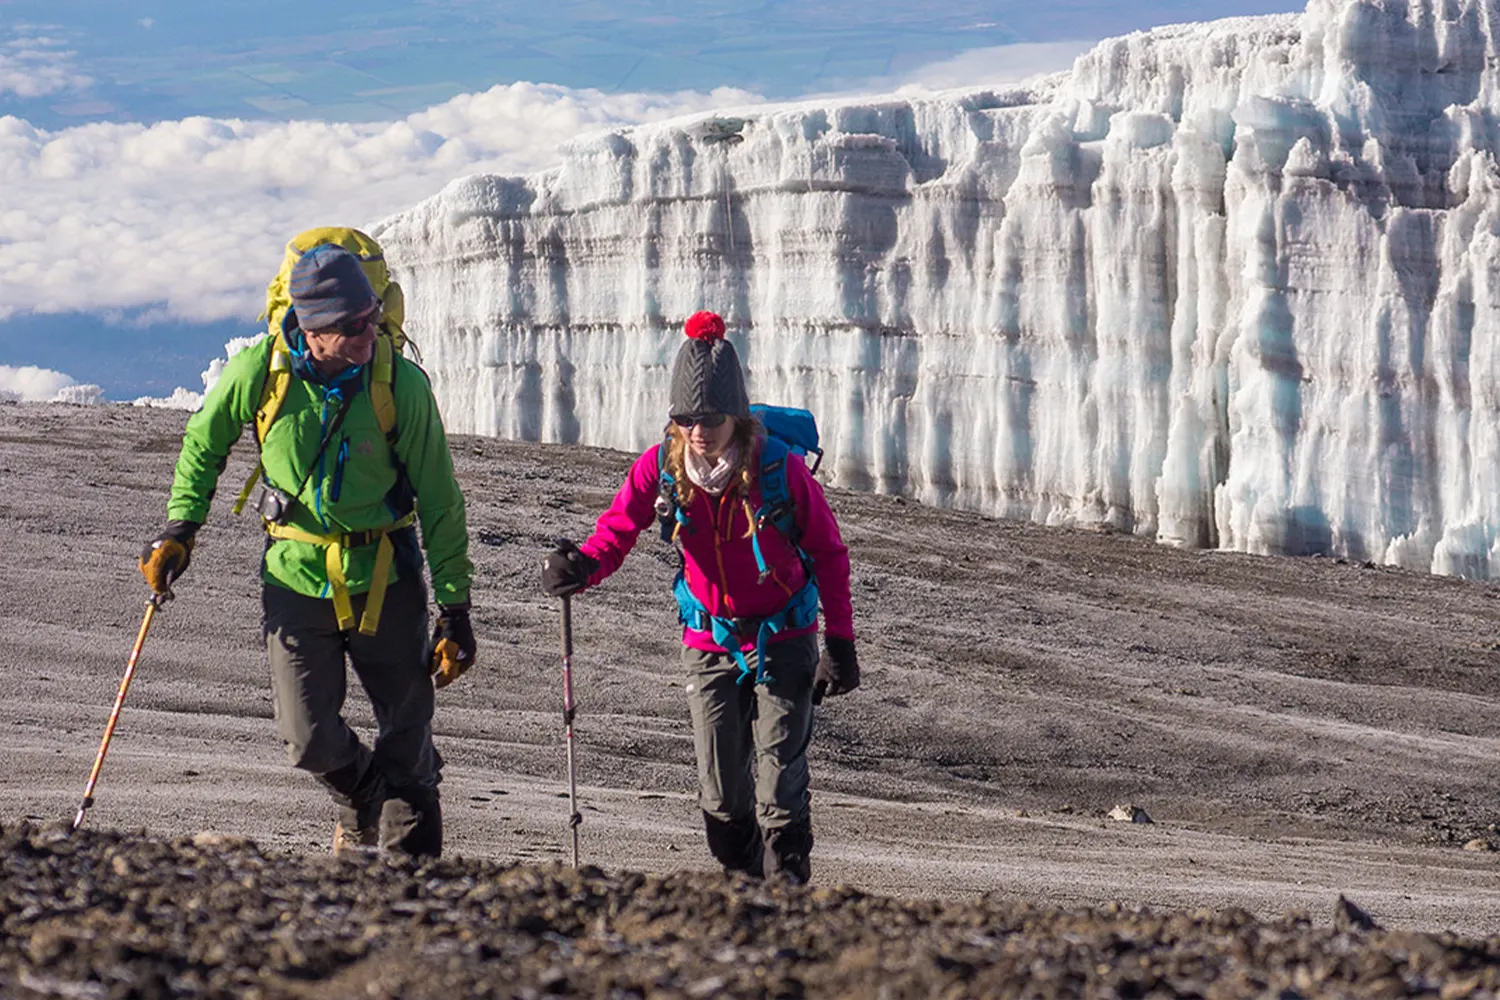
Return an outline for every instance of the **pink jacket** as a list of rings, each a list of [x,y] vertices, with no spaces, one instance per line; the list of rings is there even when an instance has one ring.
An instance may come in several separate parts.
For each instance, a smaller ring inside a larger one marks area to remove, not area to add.
[[[714,498],[697,489],[685,512],[691,524],[680,532],[687,584],[711,615],[726,617],[765,617],[779,612],[807,580],[795,547],[775,528],[768,525],[760,531],[761,550],[770,571],[762,584],[748,531],[749,521],[743,501],[732,497]],[[823,490],[799,456],[789,454],[785,469],[803,549],[812,561],[828,635],[853,640],[849,557]],[[659,494],[659,446],[653,446],[635,462],[609,509],[598,520],[593,534],[578,548],[601,564],[588,583],[596,586],[620,567],[642,531],[657,524],[655,502]],[[682,642],[692,648],[722,652],[709,633],[685,629]],[[816,632],[813,627],[780,633],[770,641]],[[761,500],[758,484],[751,487],[750,510],[759,510]],[[742,649],[754,649],[753,636]],[[751,460],[759,467],[758,450]]]

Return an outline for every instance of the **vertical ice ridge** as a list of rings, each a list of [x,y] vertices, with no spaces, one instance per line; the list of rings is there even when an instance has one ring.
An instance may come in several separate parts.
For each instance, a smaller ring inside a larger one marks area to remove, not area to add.
[[[1100,42],[1067,72],[1019,87],[746,110],[739,142],[708,143],[702,117],[579,138],[559,168],[527,178],[470,177],[378,227],[409,293],[411,321],[453,429],[636,450],[657,437],[681,320],[700,307],[722,311],[750,372],[755,397],[811,407],[821,419],[833,482],[1050,523],[1104,525],[1176,544],[1272,553],[1327,553],[1485,578],[1500,571],[1500,108],[1497,0],[1312,0],[1304,14],[1174,26]]]

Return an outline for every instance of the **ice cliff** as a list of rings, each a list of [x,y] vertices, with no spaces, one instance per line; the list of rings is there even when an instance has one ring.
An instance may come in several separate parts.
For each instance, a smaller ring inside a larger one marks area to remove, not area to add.
[[[408,293],[410,322],[453,430],[636,450],[659,436],[681,320],[700,307],[722,311],[749,370],[753,398],[813,408],[824,431],[832,482],[1048,523],[1103,524],[1177,544],[1284,553],[1323,552],[1476,577],[1500,576],[1500,170],[1497,163],[1497,0],[1314,0],[1303,14],[1175,26],[1102,42],[1065,73],[1023,87],[754,109],[580,138],[559,169],[528,177],[473,176],[377,227]]]

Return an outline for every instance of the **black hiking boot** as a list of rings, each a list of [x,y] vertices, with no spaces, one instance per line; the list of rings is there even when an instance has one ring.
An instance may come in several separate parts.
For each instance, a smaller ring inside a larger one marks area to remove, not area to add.
[[[704,819],[709,848],[714,858],[720,862],[726,874],[741,873],[757,879],[763,877],[764,861],[764,846],[759,825],[753,816],[726,822],[704,813]]]
[[[779,878],[794,884],[806,884],[811,877],[810,854],[814,840],[808,818],[780,828],[766,831],[765,836],[768,857],[767,877]]]
[[[391,790],[379,815],[379,845],[384,851],[415,856],[436,858],[441,855],[443,843],[441,810],[437,789],[416,786]]]

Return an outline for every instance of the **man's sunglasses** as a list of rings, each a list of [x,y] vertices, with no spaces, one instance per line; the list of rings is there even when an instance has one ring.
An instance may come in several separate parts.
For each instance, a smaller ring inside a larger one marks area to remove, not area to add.
[[[371,330],[377,328],[382,318],[382,305],[378,300],[373,309],[361,316],[347,320],[333,328],[343,337],[356,338],[363,336]]]
[[[728,415],[723,413],[711,413],[709,414],[683,415],[673,416],[672,420],[678,427],[687,429],[699,424],[706,428],[717,428],[728,419]]]

